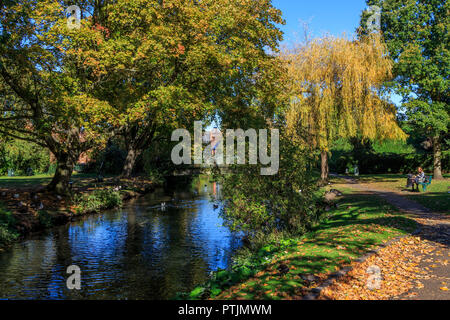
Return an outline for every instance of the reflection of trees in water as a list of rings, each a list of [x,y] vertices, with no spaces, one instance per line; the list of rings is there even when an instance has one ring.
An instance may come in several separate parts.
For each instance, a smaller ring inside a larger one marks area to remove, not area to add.
[[[65,284],[65,271],[60,266],[67,261],[66,257],[70,255],[70,247],[67,241],[67,228],[59,228],[53,233],[46,236],[40,240],[33,240],[15,244],[7,253],[1,255],[0,262],[0,298],[18,298],[23,297],[46,298],[63,298],[62,284]]]
[[[141,291],[148,291],[146,297],[159,298],[167,298],[173,296],[176,292],[189,290],[206,280],[210,269],[227,266],[230,256],[229,247],[236,248],[239,242],[238,238],[232,236],[225,230],[221,230],[220,234],[215,231],[221,220],[214,211],[212,205],[205,196],[189,205],[185,206],[182,205],[183,200],[192,200],[192,193],[184,191],[174,191],[169,198],[154,195],[147,198],[151,213],[145,211],[145,205],[136,206],[132,214],[136,216],[133,221],[133,228],[127,229],[135,233],[132,237],[128,233],[128,239],[132,243],[140,242],[142,246],[134,246],[126,253],[139,256],[138,250],[142,248],[141,255],[144,268],[134,272],[133,281],[139,281],[139,286],[143,287]],[[159,201],[167,201],[169,205],[166,211],[159,211],[156,207]],[[170,203],[170,199],[175,199],[175,203]]]
[[[70,297],[77,297],[81,296],[85,298],[92,296],[98,299],[116,298],[120,298],[120,294],[123,289],[125,271],[121,263],[124,261],[123,256],[125,251],[126,229],[126,224],[124,220],[126,216],[122,211],[114,211],[107,213],[93,216],[81,223],[76,223],[71,225],[70,240],[73,252],[72,256],[76,265],[80,266],[82,274],[82,287],[81,291],[70,291]]]
[[[185,290],[192,287],[205,279],[205,271],[207,267],[207,262],[200,256],[193,251],[194,245],[193,239],[196,236],[191,233],[193,221],[198,213],[198,206],[193,207],[173,210],[168,218],[172,220],[167,225],[167,235],[168,241],[166,241],[164,249],[169,253],[164,256],[165,273],[164,274],[165,287],[171,289],[172,296],[177,292]]]
[[[207,279],[209,270],[226,265],[230,256],[229,247],[235,248],[234,238],[227,230],[216,227],[220,220],[209,201],[209,196],[200,192],[194,193],[178,190],[170,193],[152,195],[137,201],[121,210],[86,217],[67,226],[56,228],[53,234],[15,245],[13,250],[0,255],[0,297],[16,297],[20,294],[24,297],[57,298],[122,298],[135,299],[172,298],[176,292],[189,290]],[[69,291],[66,287],[66,268],[72,264],[79,265],[82,271],[82,291]],[[166,201],[168,206],[166,211],[160,211],[153,207],[162,201]],[[208,192],[214,191],[214,187],[208,184]],[[199,187],[203,187],[205,182],[201,181]]]

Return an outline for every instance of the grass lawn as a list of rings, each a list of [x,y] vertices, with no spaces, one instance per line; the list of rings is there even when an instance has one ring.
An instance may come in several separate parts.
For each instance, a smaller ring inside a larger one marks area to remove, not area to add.
[[[12,177],[4,176],[0,176],[0,188],[28,188],[44,186],[48,184],[52,180],[53,175],[43,174],[31,176],[18,176]],[[97,174],[74,173],[72,177],[73,183],[83,184],[86,180],[95,178]]]
[[[427,189],[427,193],[411,193],[411,195],[407,195],[408,198],[415,201],[432,210],[435,212],[450,215],[450,194],[448,193],[450,190],[450,181],[447,177],[447,180],[439,181],[432,181],[432,183]]]
[[[374,185],[374,187],[393,190],[402,193],[408,198],[415,201],[432,210],[438,213],[450,214],[450,194],[448,193],[450,190],[450,175],[445,175],[446,180],[433,180],[430,186],[428,186],[426,192],[413,192],[410,190],[405,190],[406,179],[404,175],[364,175],[359,178],[360,183],[369,183]],[[423,190],[420,185],[420,190]]]
[[[305,283],[301,276],[314,274],[323,277],[349,263],[353,259],[361,256],[376,245],[398,236],[412,232],[416,229],[416,223],[403,215],[396,213],[396,209],[379,198],[374,196],[351,194],[345,191],[346,195],[340,202],[339,207],[329,212],[329,217],[318,226],[310,233],[300,238],[287,240],[282,244],[275,244],[264,247],[255,257],[266,261],[265,265],[256,266],[251,276],[245,278],[230,287],[227,283],[232,282],[233,274],[222,273],[215,277],[211,292],[217,292],[216,299],[280,299],[299,298]],[[291,268],[286,275],[280,275],[278,268],[282,263]],[[217,286],[228,287],[225,291],[219,290]]]
[[[25,188],[39,186],[44,185],[50,182],[52,178],[52,175],[44,174],[38,174],[40,175],[28,176],[16,176],[12,177],[4,176],[0,176],[0,188]]]

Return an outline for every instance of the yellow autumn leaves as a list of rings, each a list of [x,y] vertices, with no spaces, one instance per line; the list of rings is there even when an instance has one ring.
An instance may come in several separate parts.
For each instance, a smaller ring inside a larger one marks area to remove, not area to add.
[[[326,37],[314,40],[282,54],[282,59],[286,62],[289,76],[288,84],[291,103],[286,113],[288,130],[293,138],[307,143],[323,151],[329,151],[331,142],[337,138],[359,137],[363,139],[406,139],[406,134],[396,125],[396,108],[384,98],[382,91],[383,83],[391,77],[392,62],[387,55],[386,49],[379,36],[371,36],[361,40],[349,40],[344,38]],[[305,132],[307,137],[305,142]]]

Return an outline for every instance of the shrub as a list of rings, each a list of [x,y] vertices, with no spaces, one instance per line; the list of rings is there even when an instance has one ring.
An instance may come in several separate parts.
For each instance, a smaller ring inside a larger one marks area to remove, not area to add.
[[[0,203],[0,245],[9,243],[13,241],[18,238],[19,235],[16,229],[16,221],[10,211],[7,211]]]
[[[119,192],[111,189],[99,189],[87,194],[79,195],[75,196],[74,202],[77,208],[76,210],[79,214],[83,213],[92,212],[96,212],[103,209],[109,209],[122,206],[122,199]]]
[[[159,185],[163,184],[165,180],[163,175],[159,170],[155,169],[151,169],[147,171],[147,175],[154,185]]]
[[[332,156],[330,160],[330,169],[335,172],[343,174],[348,167],[352,173],[354,167],[357,163],[361,174],[405,173],[414,173],[420,165],[426,172],[433,173],[433,156],[431,151],[427,152],[423,149],[417,149],[412,145],[405,142],[387,141],[383,143],[378,143],[362,142],[357,139],[351,139],[352,143],[342,147],[342,143],[338,142],[332,152]],[[450,153],[444,151],[442,157],[442,168],[444,172],[448,171],[450,163]]]
[[[119,174],[122,170],[126,156],[126,151],[120,148],[118,144],[112,142],[107,145],[105,149],[95,149],[90,155],[91,160],[92,160],[89,164],[83,171],[88,172],[100,172],[103,174]]]
[[[271,262],[270,256],[271,257],[275,254],[283,251],[297,241],[294,239],[284,239],[275,242],[271,241],[267,243],[262,247],[257,250],[249,251],[245,254],[242,254],[242,249],[239,255],[233,259],[234,262],[232,267],[227,270],[219,270],[212,273],[210,279],[202,285],[198,286],[189,293],[185,294],[181,293],[177,295],[177,299],[187,299],[194,300],[212,298],[216,297],[225,290],[236,284],[253,276],[258,272],[265,269]]]
[[[51,163],[48,167],[47,174],[50,175],[54,175],[56,171],[57,165],[56,163]]]
[[[232,230],[244,232],[250,240],[261,238],[266,238],[277,233],[290,233],[301,234],[319,219],[321,213],[316,206],[317,199],[315,192],[317,188],[316,180],[312,175],[312,167],[314,162],[308,151],[299,149],[287,139],[280,142],[280,165],[278,174],[271,176],[260,176],[260,165],[248,166],[237,166],[233,168],[233,173],[224,177],[222,181],[225,204],[222,214],[226,223]],[[263,239],[258,242],[264,243]]]
[[[331,170],[340,173],[345,173],[345,168],[354,166],[354,164],[358,164],[361,174],[405,173],[414,173],[420,165],[426,172],[433,173],[433,158],[432,154],[422,153],[396,154],[397,153],[382,153],[368,152],[362,155],[355,156],[353,152],[346,152],[344,153],[337,153],[333,154],[330,164]],[[450,163],[450,157],[444,154],[442,161],[442,167],[444,172],[448,171]]]
[[[51,215],[46,211],[44,210],[40,210],[42,211],[38,211],[38,218],[41,225],[47,228],[53,226],[53,219]]]
[[[12,139],[0,144],[0,175],[6,175],[9,169],[13,169],[16,175],[27,175],[31,172],[38,173],[46,173],[50,160],[50,152],[46,149],[33,143],[19,140]]]

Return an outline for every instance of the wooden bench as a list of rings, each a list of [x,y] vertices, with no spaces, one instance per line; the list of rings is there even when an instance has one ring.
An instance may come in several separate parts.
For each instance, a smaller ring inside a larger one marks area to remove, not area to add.
[[[418,187],[418,192],[419,190],[420,192],[419,185],[422,185],[423,191],[424,192],[428,191],[427,190],[427,188],[432,182],[432,178],[434,177],[430,176],[427,176],[429,177],[425,177],[425,181],[423,182],[421,182],[417,183]],[[414,183],[413,185],[413,190],[414,188]]]

